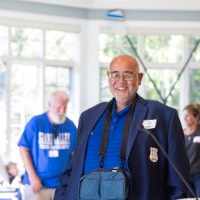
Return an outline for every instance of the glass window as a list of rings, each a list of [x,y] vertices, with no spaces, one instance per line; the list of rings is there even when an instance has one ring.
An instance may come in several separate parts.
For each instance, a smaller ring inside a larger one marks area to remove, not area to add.
[[[15,160],[17,156],[19,158],[18,154],[18,150],[17,143],[27,121],[33,116],[42,112],[42,97],[41,95],[42,87],[40,79],[40,69],[39,65],[27,64],[13,64],[11,68],[11,93],[10,97],[11,103],[11,119],[10,123],[11,127],[10,138],[11,138],[10,145],[12,159]]]
[[[7,90],[6,86],[7,80],[7,73],[5,71],[1,71],[0,69],[0,124],[1,122],[0,129],[0,139],[1,137],[0,144],[0,153],[5,153],[6,151],[6,147],[8,139],[8,136],[6,135],[7,123],[7,112],[8,114],[7,107]]]
[[[196,45],[198,45],[192,56],[192,61],[195,62],[200,62],[200,41],[199,43],[200,37],[190,37],[189,40],[189,50],[188,54],[190,54],[193,49],[194,49]]]
[[[108,63],[110,62],[112,58],[120,54],[128,54],[135,55],[135,53],[131,47],[127,39],[127,38],[124,37],[120,35],[99,34],[99,42],[100,48],[99,56],[100,62],[105,63],[107,62]],[[137,37],[132,35],[130,35],[129,38],[131,41],[131,42],[135,47],[137,50]]]
[[[69,93],[71,102],[73,102],[73,91],[71,91],[72,79],[72,68],[74,67],[74,63],[78,62],[80,58],[80,34],[77,32],[56,30],[52,24],[52,30],[47,30],[38,23],[37,26],[42,28],[32,28],[30,22],[30,27],[16,26],[8,26],[0,25],[0,56],[9,64],[6,72],[0,71],[0,122],[1,120],[0,133],[1,138],[0,145],[0,152],[10,153],[8,159],[21,162],[17,144],[26,124],[33,116],[43,112],[47,109],[46,100],[46,95],[55,89],[61,89],[65,90]],[[72,105],[70,104],[68,111],[69,115],[74,112]],[[6,80],[8,76],[10,80]]]
[[[114,57],[120,54],[128,54],[135,55],[135,53],[126,37],[116,34],[117,35],[109,34],[103,34],[103,33],[99,35],[99,58],[101,67],[100,72],[100,101],[107,101],[111,99],[112,98],[112,94],[110,92],[108,85],[107,71],[108,69],[109,63],[113,58]],[[129,38],[131,42],[137,50],[137,37],[133,35],[130,35]]]
[[[199,103],[200,101],[200,70],[198,69],[194,70],[190,70],[189,73],[189,88],[190,88],[189,92],[190,102],[191,102]]]
[[[46,54],[46,59],[55,60],[63,60],[68,61],[73,58],[75,57],[73,56],[77,57],[77,47],[79,46],[78,39],[78,34],[74,33],[59,31],[53,30],[50,30],[46,31],[46,44],[45,48]]]
[[[48,94],[54,90],[57,89],[59,89],[67,91],[70,96],[71,90],[71,68],[67,67],[53,66],[46,66],[45,69],[45,84],[46,92],[44,93]]]
[[[101,81],[100,87],[101,101],[104,102],[102,101],[107,101],[111,100],[112,96],[113,97],[109,89],[108,79],[107,74],[107,70],[109,69],[105,68],[101,68],[100,75],[100,83]]]
[[[11,30],[11,43],[12,55],[16,57],[38,58],[40,58],[42,57],[43,48],[42,47],[43,44],[42,39],[43,35],[42,34],[42,30],[31,28],[26,28],[12,27]]]
[[[179,35],[148,35],[144,37],[144,44],[145,48],[144,49],[144,59],[149,62],[160,63],[176,63],[182,60],[183,56],[184,44],[184,37]]]
[[[156,85],[157,88],[159,92],[157,92],[152,82],[151,82],[146,73],[144,76],[143,84],[145,84],[145,88],[146,98],[149,99],[157,100],[173,107],[178,108],[179,104],[179,86],[180,86],[179,82],[176,84],[174,88],[171,92],[170,96],[167,99],[167,97],[169,94],[172,87],[177,79],[178,73],[178,71],[177,70],[173,70],[163,69],[161,70],[149,69],[148,72],[153,81]]]
[[[67,107],[67,114],[69,117],[69,118],[74,120],[75,123],[76,118],[75,120],[73,101],[74,103],[73,96],[71,89],[72,85],[71,86],[72,80],[72,70],[70,67],[52,66],[49,65],[45,67],[45,102],[47,102],[47,98],[50,92],[51,92],[56,89],[58,89],[66,91],[68,94],[70,99],[69,103]],[[47,103],[45,103],[45,111],[47,108]]]
[[[7,56],[8,54],[8,27],[4,26],[1,26],[0,24],[0,56]]]
[[[99,54],[101,70],[100,95],[101,101],[109,100],[112,97],[109,91],[108,87],[106,69],[108,69],[104,67],[109,65],[110,60],[117,55],[123,53],[128,54],[135,55],[134,48],[135,48],[142,61],[144,62],[148,72],[153,80],[157,88],[156,89],[146,73],[144,72],[145,95],[146,98],[160,101],[178,109],[180,102],[179,97],[180,85],[179,80],[176,84],[174,88],[171,88],[176,81],[179,74],[180,69],[178,69],[178,66],[171,66],[172,63],[182,62],[184,53],[184,36],[180,35],[148,35],[140,36],[141,40],[145,43],[140,43],[139,47],[138,40],[139,36],[129,35],[130,41],[125,37],[118,35],[100,34],[99,39],[99,43],[100,47]],[[154,65],[147,64],[152,62],[156,64]],[[141,52],[136,49],[142,49]],[[161,65],[159,63],[165,63]]]

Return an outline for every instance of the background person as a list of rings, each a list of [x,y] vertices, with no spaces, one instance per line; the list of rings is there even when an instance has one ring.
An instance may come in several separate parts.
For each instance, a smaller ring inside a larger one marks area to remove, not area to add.
[[[8,174],[9,178],[9,184],[16,188],[17,194],[17,198],[18,200],[22,200],[22,196],[24,189],[24,187],[22,183],[23,177],[23,173],[22,175],[19,171],[19,167],[18,169],[17,163],[13,162],[10,162],[6,164],[6,170]]]
[[[135,107],[130,128],[126,150],[126,157],[124,165],[131,175],[131,187],[128,200],[163,200],[176,199],[186,197],[187,193],[187,188],[161,151],[153,139],[149,135],[138,129],[138,127],[146,124],[151,123],[150,127],[152,132],[175,163],[177,167],[184,176],[187,182],[189,179],[189,163],[184,144],[184,137],[182,127],[176,110],[160,103],[156,101],[146,100],[141,97],[137,94],[138,88],[141,83],[143,76],[139,71],[139,65],[135,58],[129,55],[120,55],[113,59],[107,72],[109,81],[110,90],[114,97],[112,116],[109,133],[109,138],[106,156],[104,160],[104,168],[109,169],[120,166],[119,152],[124,124],[129,110],[133,101],[137,101]],[[99,168],[99,156],[98,154],[102,131],[109,102],[105,102],[97,105],[83,112],[80,117],[77,135],[77,144],[74,157],[70,167],[65,172],[61,177],[61,185],[56,191],[55,196],[55,200],[78,200],[78,193],[79,181],[82,175]]]
[[[53,199],[54,194],[55,190],[59,185],[59,176],[63,173],[67,166],[70,160],[74,150],[76,135],[76,127],[74,123],[68,118],[66,116],[67,105],[69,101],[67,93],[63,91],[58,90],[50,94],[48,105],[49,109],[48,111],[40,115],[35,116],[28,122],[26,126],[19,142],[20,152],[25,168],[24,182],[25,186],[25,200],[49,200]]]
[[[200,119],[200,105],[198,104],[188,104],[183,110],[184,120],[186,127],[184,130],[185,140],[185,145],[189,159],[190,165],[190,181],[193,188],[198,198],[199,196],[200,198],[200,123],[199,125]]]
[[[5,163],[3,158],[0,154],[0,185],[3,185],[4,183],[8,184],[9,182],[9,178],[8,174],[6,170]]]
[[[18,164],[14,162],[10,162],[6,164],[6,170],[8,174],[9,178],[9,183],[11,184],[16,181],[20,183],[22,183],[23,177],[24,176],[19,174],[19,170],[17,165]]]

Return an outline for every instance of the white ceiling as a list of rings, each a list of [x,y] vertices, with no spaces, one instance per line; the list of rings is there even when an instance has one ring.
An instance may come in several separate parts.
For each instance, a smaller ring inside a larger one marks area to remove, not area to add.
[[[200,0],[20,0],[23,1],[47,4],[52,4],[56,5],[73,7],[89,9],[114,9],[119,8],[117,9],[138,10],[170,10],[175,11],[173,10],[182,11],[199,11],[200,9]]]

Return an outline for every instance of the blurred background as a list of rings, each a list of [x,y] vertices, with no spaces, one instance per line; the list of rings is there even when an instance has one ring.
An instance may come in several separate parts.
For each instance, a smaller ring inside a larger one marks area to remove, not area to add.
[[[9,161],[20,162],[19,153],[17,143],[27,121],[34,115],[39,114],[47,109],[46,99],[49,92],[55,89],[62,89],[68,91],[70,98],[70,103],[67,114],[77,124],[80,113],[86,109],[100,102],[110,100],[112,97],[109,91],[106,73],[109,63],[113,57],[119,54],[130,54],[136,56],[140,62],[141,70],[144,74],[143,83],[139,90],[139,94],[145,98],[157,100],[177,109],[182,122],[182,108],[189,103],[200,101],[200,47],[199,43],[200,35],[200,2],[196,0],[187,1],[183,0],[140,0],[51,0],[0,0],[0,138],[0,153],[5,162]]]

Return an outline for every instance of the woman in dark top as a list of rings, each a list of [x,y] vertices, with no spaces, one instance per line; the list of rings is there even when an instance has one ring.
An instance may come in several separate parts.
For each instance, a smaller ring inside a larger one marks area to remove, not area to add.
[[[193,187],[197,197],[200,197],[200,122],[200,104],[189,104],[183,109],[184,120],[186,127],[184,130],[185,140],[185,144],[190,163],[190,179],[192,187]]]

